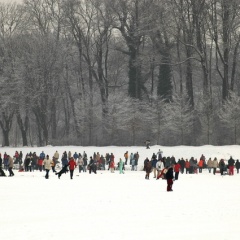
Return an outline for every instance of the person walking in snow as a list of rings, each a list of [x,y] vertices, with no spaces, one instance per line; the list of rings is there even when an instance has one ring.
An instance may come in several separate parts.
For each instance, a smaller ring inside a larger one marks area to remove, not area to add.
[[[135,165],[135,161],[134,157],[131,161],[131,171],[134,171]]]
[[[128,157],[128,152],[127,150],[124,154],[125,161],[125,165],[127,165]]]
[[[167,171],[166,173],[167,187],[167,191],[173,191],[172,188],[174,176],[173,175],[173,166],[170,166]]]
[[[113,173],[114,173],[115,165],[113,158],[112,160],[111,158],[109,166],[110,168],[110,172]]]
[[[163,157],[162,156],[163,153],[160,148],[159,151],[157,153],[157,158],[158,160],[162,160]]]
[[[92,171],[93,172],[96,174],[97,172],[96,171],[97,167],[96,169],[96,164],[95,160],[91,157],[90,156],[89,169],[89,173],[90,175]]]
[[[240,164],[239,160],[237,160],[235,166],[237,171],[237,175],[239,172]]]
[[[69,166],[70,174],[70,179],[73,179],[73,176],[74,170],[77,166],[75,161],[73,157],[70,157],[69,164],[68,162]]]
[[[216,156],[213,161],[213,174],[215,175],[216,174],[216,170],[218,166],[218,162]]]
[[[76,163],[79,157],[78,153],[76,151],[73,156],[73,157],[75,161]]]
[[[56,164],[59,158],[59,154],[57,150],[54,154],[54,156],[53,156],[56,162]]]
[[[224,171],[226,166],[225,167],[225,163],[223,159],[222,158],[219,162],[220,173],[222,176]]]
[[[6,152],[4,154],[3,160],[4,166],[4,170],[8,170],[9,166],[8,156]]]
[[[190,166],[190,162],[188,160],[187,158],[185,164],[186,174],[189,173]]]
[[[235,162],[232,157],[232,155],[228,161],[229,175],[234,175],[234,166]]]
[[[84,161],[83,166],[83,172],[84,172],[88,171],[85,169],[87,169],[88,161],[86,153],[84,156],[83,154],[83,163]]]
[[[174,176],[175,180],[178,180],[179,174],[179,172],[181,167],[178,161],[174,166],[174,174],[175,172]]]
[[[164,167],[164,165],[162,159],[161,160],[159,159],[156,164],[157,176],[159,176],[159,174],[160,174]]]
[[[62,168],[67,165],[68,165],[68,160],[66,150],[63,154],[61,161],[62,161]]]
[[[134,156],[132,152],[130,155],[130,164],[132,167],[132,161],[134,158]]]
[[[46,173],[45,178],[48,179],[49,179],[49,172],[51,169],[51,160],[49,159],[49,155],[47,155],[43,162]]]
[[[38,158],[37,162],[38,166],[38,169],[41,173],[43,169],[43,160],[44,159]]]
[[[45,159],[45,155],[44,151],[42,151],[39,156],[40,159],[44,160]]]
[[[53,156],[51,163],[51,167],[53,172],[56,172],[55,167],[56,163],[55,162],[55,158]]]
[[[12,170],[13,168],[13,158],[8,155],[8,160],[9,166],[8,164],[9,177],[15,176],[14,175],[14,174]]]
[[[150,140],[147,140],[145,141],[146,149],[150,149]]]
[[[180,166],[180,171],[183,175],[185,166],[185,161],[182,157],[179,163],[181,167]]]
[[[119,166],[119,172],[120,174],[124,174],[123,169],[124,163],[120,157]]]
[[[139,153],[138,152],[134,154],[135,163],[134,170],[137,171],[138,162],[139,158]]]
[[[211,173],[211,171],[213,167],[213,161],[210,157],[207,162],[207,165],[209,173]]]
[[[154,173],[154,178],[158,177],[156,176],[157,172],[156,174],[157,170],[156,168],[157,160],[155,153],[154,155],[153,153],[151,161],[152,165],[153,175]]]
[[[202,173],[202,171],[204,164],[204,160],[202,159],[200,159],[198,163],[199,171],[199,173]]]
[[[145,175],[145,179],[149,180],[149,177],[152,170],[152,163],[151,162],[147,157],[144,162],[144,167],[146,174]]]
[[[82,157],[80,153],[79,156],[77,163],[79,170],[79,172],[80,174],[83,169],[84,162]]]

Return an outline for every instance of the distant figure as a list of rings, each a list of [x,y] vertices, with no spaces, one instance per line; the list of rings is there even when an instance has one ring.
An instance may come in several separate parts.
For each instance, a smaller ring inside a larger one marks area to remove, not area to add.
[[[225,163],[223,159],[222,158],[219,162],[220,174],[223,175],[225,175],[223,173],[225,169]]]
[[[166,175],[167,183],[167,191],[173,191],[172,188],[174,175],[173,177],[173,166],[170,166],[167,171]]]
[[[228,161],[229,175],[234,175],[234,168],[235,160],[233,160],[232,155]]]
[[[157,176],[158,177],[163,169],[164,169],[164,165],[162,160],[158,160],[156,164]]]
[[[189,163],[188,159],[186,159],[185,164],[186,174],[189,173],[190,165],[190,161]]]
[[[97,169],[95,160],[91,157],[90,156],[89,168],[88,166],[89,170],[89,174],[91,174],[92,170],[96,175],[97,172],[96,171]]]
[[[49,155],[47,155],[43,162],[46,173],[45,178],[48,179],[49,177],[49,172],[51,169],[51,160],[49,159]]]
[[[125,161],[125,165],[127,165],[128,157],[128,152],[127,150],[124,154]]]
[[[212,167],[213,169],[213,161],[210,157],[207,162],[207,167],[210,174],[211,172]]]
[[[151,162],[154,175],[154,178],[158,177],[156,175],[157,168],[156,170],[157,159],[155,154],[153,154],[152,157]]]
[[[70,176],[71,179],[73,179],[73,176],[74,170],[77,166],[75,161],[73,157],[71,157],[68,164],[69,164]]]
[[[119,166],[119,172],[120,174],[124,174],[123,170],[124,164],[124,163],[120,157]]]
[[[146,146],[146,149],[150,149],[150,140],[146,140],[145,142]]]
[[[175,180],[178,180],[179,172],[181,167],[179,163],[179,162],[174,165],[175,178],[174,176]]]
[[[235,166],[237,171],[237,175],[239,172],[240,164],[239,160],[237,160]]]
[[[146,158],[146,160],[144,162],[144,168],[146,173],[145,178],[145,179],[149,180],[149,176],[152,170],[152,165],[151,160],[150,162],[148,158]]]
[[[213,174],[215,175],[216,174],[216,170],[218,166],[218,162],[216,156],[213,161]]]
[[[54,154],[54,156],[53,156],[56,162],[56,164],[59,158],[59,154],[57,150]]]
[[[14,174],[12,170],[13,168],[13,158],[8,155],[9,167],[8,165],[9,169],[8,167],[9,174],[9,178],[10,177],[14,176]]]
[[[162,155],[163,153],[160,148],[159,151],[157,153],[157,158],[158,160],[162,160],[163,159]]]
[[[114,160],[110,160],[110,165],[109,165],[111,173],[115,173],[114,172],[115,165]]]

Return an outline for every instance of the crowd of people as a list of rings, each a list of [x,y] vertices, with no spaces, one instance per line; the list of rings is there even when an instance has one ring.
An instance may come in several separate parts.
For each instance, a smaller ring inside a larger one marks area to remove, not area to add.
[[[192,174],[201,173],[204,168],[208,170],[209,173],[213,172],[214,176],[218,171],[222,175],[226,174],[230,175],[234,175],[234,168],[239,174],[240,164],[239,160],[235,161],[231,156],[229,160],[220,159],[219,162],[216,157],[212,160],[210,157],[207,161],[203,153],[198,161],[192,157],[188,161],[188,159],[185,160],[182,158],[176,161],[175,156],[169,157],[163,157],[160,149],[157,154],[154,153],[151,158],[151,160],[147,158],[144,161],[144,169],[146,172],[145,179],[149,179],[150,173],[153,172],[153,178],[160,179],[158,178],[167,179],[167,191],[172,191],[173,180],[178,180],[179,172],[188,174]]]
[[[89,171],[89,173],[97,173],[97,170],[110,170],[111,173],[115,173],[113,172],[118,169],[120,174],[124,174],[125,169],[125,165],[127,165],[129,159],[130,161],[129,163],[132,171],[137,171],[138,162],[139,156],[138,152],[133,154],[128,155],[128,151],[125,152],[123,156],[124,159],[120,158],[116,165],[115,161],[115,157],[113,153],[107,153],[104,155],[99,153],[94,152],[92,156],[88,157],[85,151],[81,154],[76,152],[72,154],[71,151],[64,151],[61,156],[58,151],[55,152],[52,157],[51,157],[43,151],[39,155],[35,152],[29,152],[24,157],[22,151],[16,151],[13,157],[12,157],[5,152],[3,156],[0,153],[0,176],[6,176],[4,170],[9,172],[10,177],[14,176],[12,169],[16,169],[20,172],[46,171],[45,179],[49,179],[49,171],[51,170],[60,178],[62,174],[70,171],[70,178],[73,179],[73,172],[77,167],[79,173]],[[56,170],[56,168],[61,169],[58,173]]]
[[[19,172],[26,171],[24,172],[42,171],[46,172],[45,178],[49,179],[49,171],[51,170],[60,178],[63,173],[70,172],[70,177],[72,180],[74,171],[77,167],[79,173],[89,171],[89,174],[93,173],[96,174],[98,170],[109,170],[113,174],[117,169],[120,174],[124,174],[127,165],[130,166],[131,171],[138,171],[139,154],[138,152],[129,154],[127,150],[123,155],[123,159],[119,158],[116,164],[114,153],[110,153],[102,154],[94,152],[92,156],[88,157],[85,151],[81,154],[76,152],[72,154],[71,151],[64,151],[61,156],[57,150],[51,157],[42,151],[39,155],[35,152],[29,152],[23,157],[22,151],[16,151],[13,157],[5,152],[3,156],[0,153],[0,176],[5,176],[4,170],[9,172],[9,178],[14,176],[13,168],[18,169]],[[222,175],[226,174],[230,175],[234,175],[234,168],[239,174],[240,164],[239,160],[235,161],[231,156],[229,160],[220,159],[218,162],[217,158],[206,160],[205,156],[202,154],[198,161],[192,157],[188,160],[183,158],[176,160],[174,156],[168,157],[163,156],[163,152],[159,149],[158,153],[154,153],[150,159],[147,157],[144,161],[144,166],[142,170],[146,171],[145,179],[149,179],[150,173],[153,172],[153,178],[159,179],[160,178],[167,179],[168,184],[167,189],[168,191],[172,191],[172,180],[178,180],[179,173],[184,173],[188,174],[201,173],[203,169],[207,169],[209,173],[213,173],[214,175],[219,172]],[[60,170],[56,172],[56,166]]]

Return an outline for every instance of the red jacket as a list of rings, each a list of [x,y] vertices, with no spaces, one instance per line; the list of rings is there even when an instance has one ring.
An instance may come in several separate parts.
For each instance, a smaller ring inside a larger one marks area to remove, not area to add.
[[[190,163],[191,162],[187,161],[185,163],[185,168],[190,168]]]
[[[43,159],[39,159],[38,161],[38,165],[42,166],[43,164]]]
[[[111,160],[110,164],[110,168],[114,168],[114,164],[115,165],[113,160],[112,162]]]
[[[203,164],[204,162],[201,158],[198,164],[199,167],[203,167]]]
[[[176,165],[175,163],[174,170],[175,172],[179,172],[180,168],[181,167],[179,163],[177,163]]]
[[[69,168],[70,170],[74,170],[76,166],[77,166],[75,161],[73,161],[75,160],[71,158],[69,162]]]

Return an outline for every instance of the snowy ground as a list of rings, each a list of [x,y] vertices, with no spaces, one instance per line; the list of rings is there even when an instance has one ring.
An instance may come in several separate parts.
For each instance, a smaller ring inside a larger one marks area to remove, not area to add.
[[[234,240],[240,239],[240,231],[238,227],[240,223],[240,175],[228,176],[213,175],[204,170],[202,174],[187,175],[181,174],[178,181],[174,181],[173,192],[166,192],[166,180],[160,180],[156,181],[151,173],[149,181],[144,179],[145,173],[141,171],[132,172],[127,170],[124,175],[107,171],[98,171],[97,175],[86,173],[79,174],[75,169],[74,179],[70,180],[69,174],[63,175],[60,180],[51,172],[48,181],[44,177],[44,172],[26,172],[20,173],[16,171],[14,177],[0,178],[0,240],[39,240],[58,239],[113,240],[158,239],[209,240],[215,239],[222,240]],[[148,150],[143,147],[70,147],[22,148],[24,155],[30,151],[35,151],[39,154],[43,149],[51,157],[57,148],[60,154],[64,151],[81,152],[86,151],[89,156],[96,152],[103,154],[107,152],[115,154],[117,161],[125,151],[134,152],[138,151],[140,155],[139,171],[141,168],[143,161],[161,148],[165,157],[174,155],[177,159],[183,157],[188,159],[192,156],[198,159],[202,153],[208,158],[213,157],[229,159],[230,155],[235,159],[240,159],[240,146],[233,146],[215,147],[211,146],[195,147],[163,147],[155,146]],[[7,152],[12,156],[17,148],[2,148],[1,153]]]

